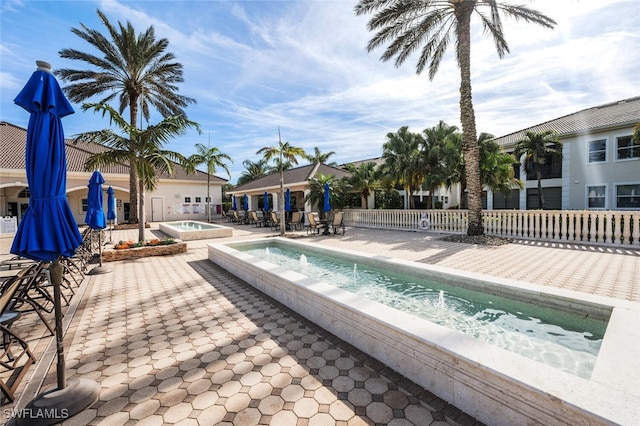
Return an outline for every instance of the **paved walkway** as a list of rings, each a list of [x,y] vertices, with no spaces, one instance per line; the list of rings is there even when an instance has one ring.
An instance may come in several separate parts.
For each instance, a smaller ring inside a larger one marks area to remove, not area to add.
[[[100,399],[94,406],[63,424],[146,425],[180,424],[185,425],[419,425],[472,424],[477,423],[464,413],[394,373],[389,369],[207,261],[206,245],[211,241],[189,241],[187,254],[108,263],[114,272],[89,277],[83,284],[84,295],[73,297],[78,306],[65,337],[68,380],[80,377],[97,380],[101,387]],[[586,247],[552,247],[522,242],[492,248],[441,241],[436,234],[349,228],[344,236],[316,236],[306,239],[320,245],[336,246],[584,292],[640,301],[640,252]],[[0,416],[8,414],[10,409],[21,408],[40,389],[56,385],[55,364],[46,376],[38,371],[47,370],[45,348],[50,341],[34,314],[26,315],[18,330],[26,334],[40,362],[17,393],[22,396],[12,405],[4,404]],[[277,234],[269,229],[235,225],[233,241]],[[112,241],[137,239],[137,230],[113,232]],[[11,240],[0,239],[0,259],[7,257]],[[159,236],[159,231],[154,227],[146,230],[148,240]]]

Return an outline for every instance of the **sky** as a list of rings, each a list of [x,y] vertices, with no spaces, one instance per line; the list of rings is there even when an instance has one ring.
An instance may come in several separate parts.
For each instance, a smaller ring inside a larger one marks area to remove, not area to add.
[[[54,1],[1,0],[0,5],[0,120],[27,128],[28,114],[12,102],[36,67],[35,60],[46,60],[55,68],[88,69],[86,63],[62,59],[58,52],[69,47],[97,55],[98,51],[70,30],[81,26],[107,33],[95,11],[101,10],[112,24],[131,22],[138,34],[153,25],[157,38],[167,38],[169,50],[183,66],[184,82],[179,85],[180,94],[196,99],[186,110],[189,118],[200,125],[202,132],[190,131],[172,140],[166,148],[188,155],[195,153],[195,143],[217,147],[232,158],[230,178],[221,168],[215,174],[235,184],[244,169],[243,160],[258,161],[262,156],[255,154],[260,148],[277,145],[280,131],[281,140],[312,153],[315,146],[322,152],[336,152],[329,160],[342,163],[380,157],[387,134],[407,125],[413,133],[437,125],[440,120],[459,127],[459,71],[451,49],[445,57],[435,78],[429,81],[427,73],[415,75],[416,56],[411,57],[400,67],[380,60],[384,47],[368,53],[366,46],[373,34],[366,29],[370,16],[354,15],[355,0],[166,1],[82,0]],[[640,95],[640,8],[638,0],[518,0],[556,20],[557,26],[553,30],[504,18],[503,25],[510,52],[500,60],[492,41],[484,36],[478,20],[472,26],[472,84],[477,130],[500,136],[587,108]],[[109,127],[109,120],[73,104],[76,113],[63,119],[66,137]],[[151,117],[151,125],[162,119],[156,115]]]

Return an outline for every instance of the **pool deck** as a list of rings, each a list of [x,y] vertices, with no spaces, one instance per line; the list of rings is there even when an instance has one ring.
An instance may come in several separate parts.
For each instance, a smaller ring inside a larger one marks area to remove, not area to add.
[[[214,240],[189,241],[187,253],[166,257],[156,257],[109,263],[113,273],[88,276],[72,301],[65,338],[67,379],[86,378],[97,380],[101,387],[100,399],[93,407],[62,423],[66,425],[102,424],[271,425],[470,425],[477,421],[393,372],[388,367],[336,338],[208,261],[207,245]],[[440,234],[348,228],[345,236],[306,236],[305,231],[295,233],[315,244],[349,249],[580,292],[640,302],[640,250],[538,243],[522,241],[494,248],[442,241]],[[26,336],[39,362],[33,366],[18,390],[16,403],[0,407],[0,420],[5,420],[8,410],[22,408],[35,394],[56,384],[55,361],[47,348],[51,341],[35,314],[27,314],[14,327]],[[216,243],[278,235],[268,228],[221,223],[235,228],[233,238],[215,238]],[[137,239],[137,230],[113,231],[112,241]],[[0,238],[0,260],[9,257],[10,238]],[[145,230],[148,240],[160,236],[157,225]]]

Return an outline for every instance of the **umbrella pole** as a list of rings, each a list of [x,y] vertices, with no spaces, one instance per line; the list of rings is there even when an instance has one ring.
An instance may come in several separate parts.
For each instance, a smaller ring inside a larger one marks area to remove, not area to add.
[[[15,418],[17,425],[49,425],[59,423],[79,413],[94,404],[99,399],[100,387],[97,382],[83,378],[71,381],[67,384],[65,373],[64,342],[64,334],[62,324],[61,289],[63,268],[58,257],[49,267],[46,272],[49,281],[53,287],[54,291],[55,328],[57,352],[57,388],[41,393],[26,405],[25,411],[29,416]]]
[[[99,266],[96,267],[89,271],[89,275],[93,275],[111,273],[112,269],[103,265],[102,262],[102,242],[101,238],[102,232],[101,230],[98,230],[99,236],[98,240],[99,246]]]

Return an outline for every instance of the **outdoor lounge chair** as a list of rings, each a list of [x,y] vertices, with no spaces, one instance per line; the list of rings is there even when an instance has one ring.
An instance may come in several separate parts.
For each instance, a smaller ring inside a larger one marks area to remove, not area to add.
[[[271,223],[270,225],[272,230],[278,230],[280,226],[279,218],[276,212],[272,210],[271,215]]]
[[[44,272],[49,264],[45,262],[38,262],[22,270],[20,275],[15,278],[15,282],[17,282],[17,288],[11,305],[11,309],[23,312],[35,311],[47,328],[52,336],[54,333],[54,326],[44,314],[53,312],[54,306],[53,296],[49,292],[47,288],[49,284]],[[5,288],[9,283],[13,284],[14,281],[5,283]],[[66,302],[69,300],[61,294]]]
[[[259,227],[263,226],[263,221],[259,219],[256,211],[250,211],[249,214],[249,220],[251,224],[255,227]]]
[[[12,374],[6,382],[0,376],[0,389],[10,403],[15,400],[14,394],[21,381],[31,366],[36,360],[29,348],[27,342],[10,329],[14,322],[21,316],[20,312],[11,309],[14,298],[21,284],[21,278],[28,273],[31,267],[27,267],[18,273],[16,277],[7,282],[3,289],[0,298],[0,331],[2,334],[2,339],[0,348],[0,366],[8,370],[14,371],[17,374]],[[20,361],[26,356],[25,362]]]
[[[308,213],[307,216],[307,222],[308,222],[306,226],[307,228],[307,234],[311,233],[312,230],[315,230],[316,234],[319,233],[319,232],[321,225],[320,223],[316,221],[316,216],[312,213]]]
[[[291,223],[291,228],[295,230],[298,229],[302,229],[303,224],[302,221],[302,214],[298,211],[294,211],[292,214],[291,220],[290,225]]]
[[[241,223],[241,219],[240,218],[237,210],[233,210],[232,217],[231,221],[235,223]]]
[[[333,230],[333,234],[336,235],[338,231],[338,230],[342,229],[342,234],[343,236],[345,232],[345,228],[343,222],[343,214],[342,212],[338,212],[334,214],[333,220],[331,224],[331,229]]]

